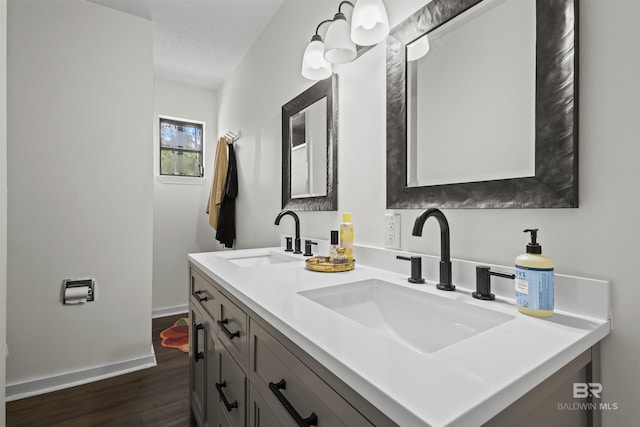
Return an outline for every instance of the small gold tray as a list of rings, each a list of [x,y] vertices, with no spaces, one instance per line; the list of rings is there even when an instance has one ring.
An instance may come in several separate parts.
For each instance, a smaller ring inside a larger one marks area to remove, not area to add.
[[[341,272],[353,270],[355,266],[355,260],[351,260],[347,263],[339,264],[335,264],[330,261],[329,257],[323,256],[316,256],[306,260],[306,265],[307,269],[314,271],[321,272]]]

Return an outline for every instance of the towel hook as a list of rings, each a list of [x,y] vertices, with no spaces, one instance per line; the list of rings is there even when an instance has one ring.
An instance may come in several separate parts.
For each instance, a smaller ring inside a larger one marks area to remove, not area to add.
[[[223,136],[227,142],[227,144],[232,144],[236,141],[240,139],[241,134],[240,130],[236,133],[229,131],[228,131]]]

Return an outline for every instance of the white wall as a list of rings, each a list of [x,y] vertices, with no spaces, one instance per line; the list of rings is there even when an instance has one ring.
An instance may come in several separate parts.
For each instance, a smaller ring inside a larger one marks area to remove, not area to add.
[[[640,154],[640,106],[640,83],[636,77],[640,72],[639,28],[640,3],[632,0],[581,0],[580,5],[579,69],[580,209],[445,210],[451,226],[451,253],[453,257],[511,266],[516,255],[523,253],[527,239],[522,230],[528,227],[538,227],[544,252],[556,262],[557,272],[610,280],[612,284],[614,331],[602,344],[603,402],[618,403],[618,410],[604,412],[604,426],[635,425],[640,417],[640,408],[636,403],[640,390],[640,341],[637,334],[640,315],[637,309],[638,281],[634,266],[640,249],[640,228],[636,227],[640,204],[637,188],[640,172],[636,164]],[[321,0],[300,2],[289,0],[283,6],[220,91],[219,128],[243,129],[243,139],[238,150],[239,194],[237,202],[238,247],[277,245],[279,232],[293,232],[293,223],[283,221],[278,228],[272,224],[280,208],[281,158],[280,107],[312,84],[300,76],[301,56],[318,23],[335,14],[335,4]],[[385,44],[372,49],[354,63],[334,68],[339,75],[339,147],[338,164],[339,212],[319,213],[300,213],[303,235],[328,239],[330,230],[339,222],[341,211],[352,211],[358,243],[382,246],[385,205],[385,151],[386,137]],[[439,253],[439,231],[435,222],[426,225],[423,238],[411,237],[410,230],[418,210],[401,211],[403,249],[435,254]],[[427,2],[422,1],[385,1],[392,26]]]
[[[7,178],[6,170],[7,166],[6,152],[7,148],[7,125],[6,120],[7,116],[6,106],[7,102],[6,71],[6,59],[7,51],[6,47],[7,37],[7,5],[6,0],[0,0],[0,347],[4,347],[6,340],[6,308],[7,268],[6,264],[7,260]],[[5,426],[5,397],[6,365],[4,357],[4,351],[0,351],[0,426]]]
[[[8,281],[7,338],[10,352],[7,362],[7,384],[14,385],[135,359],[152,360],[151,335],[153,184],[152,138],[153,96],[152,28],[150,22],[81,0],[11,0],[8,4]],[[65,277],[96,276],[96,301],[80,306],[64,306],[61,302],[61,282]]]
[[[217,126],[216,91],[176,83],[156,78],[155,83],[154,152],[154,194],[153,277],[153,304],[154,316],[165,314],[174,311],[187,310],[188,297],[187,286],[188,281],[187,254],[191,252],[201,252],[219,249],[221,245],[215,239],[215,230],[208,225],[208,217],[205,212],[212,180],[213,166],[218,134]],[[205,179],[158,177],[159,172],[158,119],[160,115],[205,122],[204,160]]]

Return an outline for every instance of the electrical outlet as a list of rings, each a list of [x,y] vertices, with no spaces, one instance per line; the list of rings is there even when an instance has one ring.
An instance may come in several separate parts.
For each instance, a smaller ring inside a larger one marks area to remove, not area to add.
[[[386,248],[400,249],[400,214],[388,213],[385,216],[384,244]]]

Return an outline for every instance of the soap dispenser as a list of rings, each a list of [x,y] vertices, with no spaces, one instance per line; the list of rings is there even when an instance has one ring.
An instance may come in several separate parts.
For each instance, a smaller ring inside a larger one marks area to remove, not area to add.
[[[554,303],[554,264],[550,259],[542,254],[542,247],[537,241],[537,235],[538,229],[527,229],[523,231],[531,234],[531,240],[526,249],[526,253],[518,256],[515,261],[515,289],[516,303],[520,312],[537,317],[547,317],[553,315]]]

